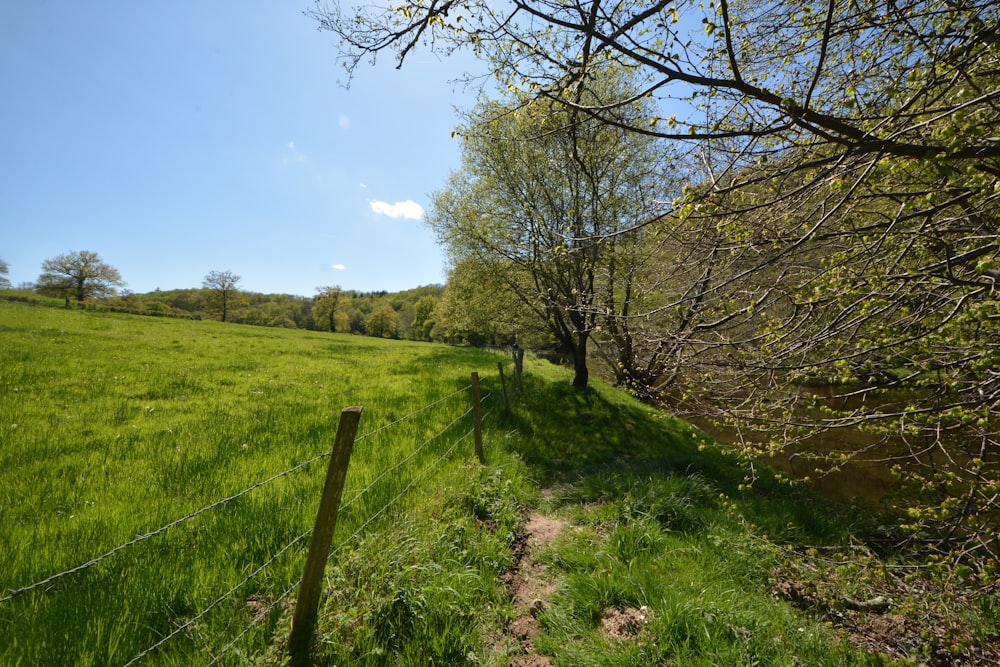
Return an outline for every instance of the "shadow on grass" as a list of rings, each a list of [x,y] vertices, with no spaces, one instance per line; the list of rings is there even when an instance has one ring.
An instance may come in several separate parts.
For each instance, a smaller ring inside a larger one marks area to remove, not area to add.
[[[714,493],[704,499],[704,512],[723,512],[723,502],[772,538],[797,543],[826,544],[844,541],[859,518],[853,508],[832,503],[803,486],[790,486],[765,467],[742,460],[695,427],[645,405],[619,391],[603,385],[577,391],[565,380],[528,375],[511,413],[504,417],[503,427],[514,436],[508,439],[544,489],[568,485],[600,489],[598,495],[626,494],[636,486],[656,479],[695,478]]]

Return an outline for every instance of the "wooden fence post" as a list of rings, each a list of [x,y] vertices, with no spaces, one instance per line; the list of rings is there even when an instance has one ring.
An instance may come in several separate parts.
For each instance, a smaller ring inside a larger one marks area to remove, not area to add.
[[[514,350],[514,355],[513,353],[515,372],[516,384],[519,391],[523,391],[523,383],[522,379],[523,369],[524,350],[519,348]]]
[[[297,600],[288,641],[288,651],[292,667],[300,667],[308,664],[310,647],[315,629],[322,585],[322,580],[332,541],[348,466],[361,413],[362,406],[343,408],[332,451],[305,567],[302,582]]]
[[[504,376],[503,362],[497,362],[501,386],[504,409],[505,414],[510,412],[510,406],[507,389]]]
[[[474,430],[475,452],[481,464],[485,464],[485,456],[483,447],[482,424],[482,412],[480,394],[479,378],[477,372],[471,372],[471,380],[473,400]]]

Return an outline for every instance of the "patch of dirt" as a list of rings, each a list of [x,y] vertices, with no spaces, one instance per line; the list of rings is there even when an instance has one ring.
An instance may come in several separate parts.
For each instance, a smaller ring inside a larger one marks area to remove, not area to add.
[[[932,610],[925,611],[920,621],[898,613],[899,601],[922,592],[897,583],[887,582],[887,589],[869,599],[857,600],[841,594],[836,581],[820,577],[795,579],[788,570],[773,573],[773,588],[777,594],[797,607],[819,613],[853,645],[869,653],[885,655],[892,660],[905,661],[917,660],[928,667],[970,667],[982,665],[1000,665],[1000,637],[979,645],[970,645],[968,638],[961,638],[961,630],[941,612]]]
[[[641,636],[648,622],[647,611],[645,607],[638,609],[629,607],[624,609],[605,609],[601,615],[601,633],[608,641],[622,641],[635,640]]]
[[[551,667],[552,665],[551,661],[546,657],[537,655],[525,655],[513,657],[509,663],[509,667]]]
[[[536,654],[533,641],[542,630],[536,616],[546,608],[548,600],[558,587],[547,575],[547,567],[535,561],[534,554],[549,545],[559,536],[567,523],[561,520],[534,513],[528,517],[523,534],[514,547],[516,562],[514,569],[502,577],[508,589],[518,615],[505,631],[505,641],[513,645],[513,656],[508,663],[509,667],[552,667],[549,658]]]

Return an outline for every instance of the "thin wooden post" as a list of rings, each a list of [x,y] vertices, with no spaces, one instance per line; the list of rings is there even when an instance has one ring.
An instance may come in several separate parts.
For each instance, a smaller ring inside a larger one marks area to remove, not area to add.
[[[507,389],[504,376],[503,362],[498,362],[498,367],[501,386],[504,409],[505,414],[510,412],[510,407]]]
[[[517,348],[513,353],[515,372],[516,384],[519,391],[523,391],[523,382],[522,378],[523,372],[523,361],[524,353],[523,349]]]
[[[471,380],[473,400],[474,432],[475,452],[481,464],[485,464],[485,456],[483,447],[482,424],[482,410],[480,396],[479,376],[477,372],[472,372],[471,376]]]
[[[362,410],[360,406],[346,408],[342,410],[314,528],[288,641],[288,650],[292,667],[301,667],[308,664],[310,647],[315,629],[322,586],[322,580],[331,545],[347,471]]]

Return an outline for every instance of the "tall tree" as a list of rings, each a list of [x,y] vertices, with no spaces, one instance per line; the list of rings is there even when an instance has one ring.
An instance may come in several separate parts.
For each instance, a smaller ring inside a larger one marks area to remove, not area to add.
[[[601,321],[619,307],[622,285],[635,257],[625,249],[636,233],[631,231],[665,195],[664,152],[650,140],[598,122],[574,110],[543,101],[527,103],[518,95],[505,101],[479,105],[459,131],[463,138],[463,169],[452,176],[446,189],[436,195],[428,219],[455,262],[474,261],[488,267],[488,272],[547,324],[562,349],[573,357],[575,387],[584,388],[589,382],[588,346]],[[593,79],[576,92],[581,104],[598,103],[602,97],[629,85],[622,72],[609,64],[601,79]],[[635,111],[622,110],[623,118]]]
[[[919,487],[933,497],[913,511],[913,534],[965,540],[951,555],[984,554],[999,558],[997,477],[1000,448],[1000,378],[995,371],[998,327],[997,268],[1000,185],[1000,5],[993,0],[830,0],[824,3],[738,0],[627,2],[527,0],[498,5],[469,0],[400,0],[390,12],[356,5],[316,6],[321,27],[338,33],[348,71],[383,52],[392,52],[400,65],[423,44],[438,51],[470,46],[501,86],[561,104],[606,124],[686,144],[703,164],[668,216],[649,216],[654,233],[696,238],[702,248],[678,275],[699,276],[694,289],[657,306],[697,315],[679,347],[690,386],[742,436],[790,446],[815,430],[849,423],[902,440],[873,450],[882,462],[905,457]],[[644,83],[639,92],[584,103],[574,93],[606,58],[632,68]],[[842,399],[816,409],[805,381],[831,383]],[[620,111],[639,99],[652,101],[646,115],[623,120]]]
[[[10,283],[8,278],[9,270],[9,265],[0,257],[0,289],[6,289],[10,288]]]
[[[366,322],[366,330],[369,335],[377,337],[392,338],[396,336],[397,332],[398,319],[396,313],[390,305],[383,305],[375,308],[370,314]]]
[[[414,317],[411,329],[413,338],[417,340],[430,340],[432,330],[435,324],[434,315],[439,303],[439,299],[431,295],[427,295],[419,298],[414,305]]]
[[[42,261],[42,272],[37,281],[36,289],[43,294],[67,298],[67,302],[74,297],[79,303],[88,298],[97,298],[114,295],[116,287],[124,285],[120,274],[116,269],[102,261],[96,253],[88,251],[75,251]]]
[[[339,307],[342,290],[339,286],[326,286],[317,288],[317,293],[314,298],[313,311],[312,309],[314,321],[320,328],[333,332],[337,332],[337,320],[339,313]]]
[[[241,277],[230,271],[216,271],[212,270],[203,280],[203,288],[207,290],[207,301],[220,315],[221,321],[226,322],[230,311],[241,299],[243,295],[239,288]]]

